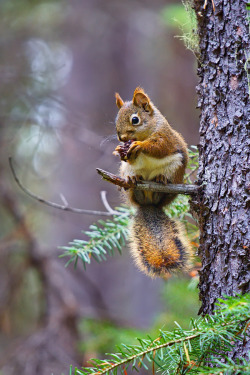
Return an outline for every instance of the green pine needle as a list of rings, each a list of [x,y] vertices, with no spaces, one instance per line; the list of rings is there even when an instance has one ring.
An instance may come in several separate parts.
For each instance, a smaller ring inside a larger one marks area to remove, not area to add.
[[[138,339],[139,344],[135,345],[125,345],[121,344],[118,348],[119,352],[117,353],[108,354],[109,358],[104,360],[96,359],[91,360],[91,367],[75,369],[75,374],[82,375],[93,374],[97,375],[112,374],[116,374],[119,368],[122,374],[126,368],[130,365],[132,369],[138,370],[142,367],[148,370],[150,366],[156,367],[164,374],[168,375],[173,374],[223,374],[227,375],[232,374],[250,374],[250,364],[247,360],[233,361],[224,354],[229,351],[234,347],[236,342],[242,339],[246,328],[249,324],[250,320],[250,295],[234,297],[226,297],[218,303],[218,309],[213,316],[207,316],[191,322],[192,329],[188,331],[183,330],[178,323],[176,329],[172,332],[160,331],[159,337],[154,340],[150,338],[144,339]],[[206,366],[209,361],[211,367]]]
[[[82,232],[90,239],[88,241],[84,240],[75,240],[69,244],[71,246],[62,247],[66,252],[60,257],[69,256],[70,258],[66,264],[66,266],[72,262],[77,263],[78,259],[82,260],[83,265],[90,264],[92,258],[98,262],[106,260],[106,255],[114,256],[114,249],[117,249],[119,253],[121,253],[121,249],[125,244],[128,237],[128,226],[129,220],[132,210],[124,207],[115,208],[122,213],[119,215],[114,215],[113,221],[109,219],[105,221],[100,219],[97,224],[93,224],[88,228],[91,230]]]

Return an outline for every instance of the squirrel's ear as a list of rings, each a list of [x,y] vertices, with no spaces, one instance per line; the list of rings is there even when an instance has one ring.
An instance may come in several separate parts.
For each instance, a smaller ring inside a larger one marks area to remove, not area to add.
[[[153,110],[151,104],[150,105],[150,100],[149,98],[142,88],[138,87],[137,87],[134,92],[133,99],[133,104],[137,106],[141,107],[146,111],[152,113]]]
[[[118,93],[115,93],[116,103],[117,107],[120,109],[124,104],[123,100],[122,99]]]

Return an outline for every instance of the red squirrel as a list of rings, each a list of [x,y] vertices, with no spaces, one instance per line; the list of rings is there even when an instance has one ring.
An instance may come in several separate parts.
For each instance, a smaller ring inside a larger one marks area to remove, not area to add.
[[[123,101],[118,93],[116,93],[116,103],[119,109],[116,120],[116,127],[118,139],[123,143],[116,147],[114,154],[120,156],[121,160],[120,174],[125,180],[136,182],[142,180],[176,184],[183,183],[184,172],[188,161],[188,153],[187,146],[182,136],[171,127],[166,119],[155,106],[142,88],[136,87],[132,101]],[[191,254],[191,249],[183,228],[180,223],[166,216],[162,209],[173,201],[177,194],[171,194],[155,192],[148,192],[131,188],[125,192],[128,202],[136,207],[136,212],[131,224],[130,237],[131,253],[138,267],[151,277],[168,277],[172,271],[184,270],[188,267]]]

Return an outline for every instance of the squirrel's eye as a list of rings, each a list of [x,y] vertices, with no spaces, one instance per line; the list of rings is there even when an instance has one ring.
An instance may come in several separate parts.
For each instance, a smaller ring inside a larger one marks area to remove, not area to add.
[[[132,125],[139,125],[141,121],[137,114],[132,114],[130,118],[130,121]]]

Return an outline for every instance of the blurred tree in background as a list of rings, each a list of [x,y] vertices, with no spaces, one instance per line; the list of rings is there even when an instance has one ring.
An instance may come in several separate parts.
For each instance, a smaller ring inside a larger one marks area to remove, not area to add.
[[[186,24],[185,12],[179,1],[101,1],[94,0],[52,1],[4,0],[0,2],[1,30],[0,59],[1,89],[0,108],[0,196],[1,202],[0,261],[0,366],[2,374],[60,374],[68,371],[68,364],[80,364],[94,354],[98,356],[120,340],[121,335],[131,335],[131,329],[142,330],[184,319],[197,311],[197,292],[187,292],[186,280],[152,281],[137,271],[126,251],[101,265],[91,263],[86,272],[81,269],[65,268],[65,260],[57,257],[62,252],[58,247],[79,236],[79,232],[99,217],[81,216],[54,210],[31,200],[20,191],[14,182],[8,166],[8,156],[13,156],[17,173],[24,185],[37,194],[61,204],[61,193],[72,206],[94,210],[103,210],[100,191],[107,190],[109,203],[114,207],[120,203],[119,194],[96,175],[95,168],[100,167],[117,173],[117,160],[111,156],[116,143],[114,121],[116,113],[114,92],[119,91],[123,98],[129,98],[137,85],[143,86],[177,131],[181,132],[189,144],[196,144],[198,139],[198,115],[195,111],[195,59],[174,36],[180,34],[179,26]],[[183,312],[183,297],[192,311]],[[95,339],[98,330],[102,335]]]

